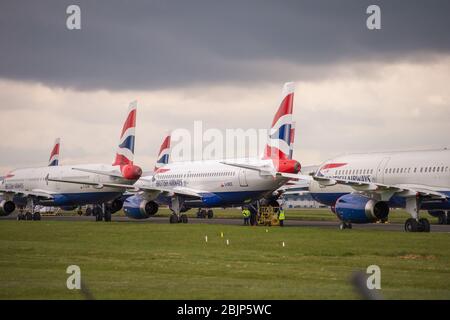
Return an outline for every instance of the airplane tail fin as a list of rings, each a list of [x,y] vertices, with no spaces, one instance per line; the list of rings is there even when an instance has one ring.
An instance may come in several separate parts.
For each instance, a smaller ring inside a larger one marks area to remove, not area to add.
[[[161,145],[157,159],[154,169],[154,171],[156,171],[160,168],[167,164],[168,164],[170,155],[170,148],[171,136],[169,132],[165,137],[162,144]]]
[[[59,164],[60,143],[60,138],[56,138],[56,139],[51,152],[50,154],[48,166],[58,166]]]
[[[281,102],[273,119],[263,157],[265,159],[279,159],[281,160],[290,159],[291,155],[290,147],[291,147],[292,126],[293,122],[292,117],[295,85],[292,81],[284,84],[282,91]]]
[[[120,165],[121,167],[126,165],[133,164],[134,158],[135,134],[136,119],[137,105],[137,101],[130,102],[129,108],[125,122],[122,129],[118,146],[115,159],[113,166]]]
[[[293,159],[294,139],[295,141],[295,130],[296,122],[292,122],[290,133],[290,151],[288,159]]]

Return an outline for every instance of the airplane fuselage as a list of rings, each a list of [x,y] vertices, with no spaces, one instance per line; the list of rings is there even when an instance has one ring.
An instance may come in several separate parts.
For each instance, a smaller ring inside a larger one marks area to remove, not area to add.
[[[122,178],[76,170],[76,168],[108,172],[120,174],[120,170],[118,166],[114,166],[102,164],[87,164],[89,165],[63,166],[55,166],[20,169],[12,171],[6,175],[1,185],[6,191],[3,196],[4,199],[12,200],[19,204],[25,201],[28,194],[35,198],[35,203],[50,206],[66,206],[102,203],[120,197],[124,190],[106,187],[100,188],[96,186],[48,181],[46,177],[68,180],[79,180],[89,182],[94,182],[100,185],[103,183],[131,183]],[[7,191],[11,190],[11,196]]]
[[[450,150],[414,151],[358,154],[344,155],[327,161],[321,165],[316,173],[317,176],[356,181],[380,183],[387,185],[406,186],[419,189],[423,188],[450,195]],[[312,197],[319,202],[332,207],[340,197],[355,191],[352,187],[344,185],[322,186],[316,181],[311,181],[309,188]],[[450,201],[430,200],[422,202],[421,209],[432,210],[450,210]],[[405,199],[394,195],[389,201],[389,207],[405,207]]]
[[[187,162],[181,162],[168,164],[156,172],[153,176],[143,177],[136,183],[137,186],[144,185],[151,187],[169,189],[179,187],[183,187],[195,190],[202,196],[202,201],[190,200],[186,200],[185,204],[189,207],[219,207],[233,205],[240,205],[251,202],[271,193],[285,183],[287,179],[282,177],[274,177],[271,175],[262,175],[256,170],[235,167],[222,163],[218,160],[207,160],[209,161]],[[256,165],[262,165],[273,166],[272,160],[244,159],[240,159],[235,162]],[[165,202],[164,194],[158,196],[158,202]]]

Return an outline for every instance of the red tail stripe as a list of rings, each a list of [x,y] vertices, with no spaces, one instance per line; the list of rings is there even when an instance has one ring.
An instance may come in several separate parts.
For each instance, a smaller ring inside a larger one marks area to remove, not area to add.
[[[292,92],[285,97],[281,103],[277,112],[273,120],[272,125],[273,127],[275,124],[281,116],[288,114],[292,114],[293,110],[293,101],[294,95]]]
[[[321,169],[321,170],[335,168],[343,166],[347,164],[348,163],[331,163],[324,165]]]
[[[164,149],[169,148],[170,148],[170,136],[167,136],[164,140],[160,148],[159,153],[161,153]]]
[[[133,109],[128,115],[128,116],[125,122],[122,130],[121,137],[128,128],[135,127],[136,125],[136,109]]]
[[[133,164],[133,162],[129,160],[129,159],[124,156],[120,154],[116,154],[116,157],[114,163],[112,164],[113,166],[120,165],[120,166],[129,164]]]
[[[288,159],[288,155],[287,155],[283,152],[277,148],[266,145],[265,153],[264,155],[264,159],[282,159],[280,160]]]
[[[53,148],[50,154],[50,156],[49,161],[55,154],[59,154],[59,150],[60,146],[59,144],[56,144]]]

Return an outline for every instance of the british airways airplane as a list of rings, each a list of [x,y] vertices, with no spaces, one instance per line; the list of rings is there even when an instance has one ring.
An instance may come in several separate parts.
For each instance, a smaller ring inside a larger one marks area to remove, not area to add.
[[[330,206],[341,221],[340,229],[351,228],[351,223],[368,223],[387,219],[391,208],[404,208],[411,216],[405,223],[405,231],[414,232],[430,232],[430,224],[428,220],[420,217],[420,210],[428,210],[430,214],[437,216],[448,221],[444,211],[450,210],[450,149],[437,150],[376,153],[354,154],[342,156],[327,161],[313,174],[302,178],[310,180],[309,190],[313,198],[323,204]]]
[[[132,187],[121,185],[119,187],[130,189],[139,193],[126,199],[124,205],[124,210],[127,216],[136,219],[146,219],[157,212],[159,204],[168,204],[173,213],[170,218],[171,223],[183,222],[187,223],[188,219],[184,212],[191,208],[198,207],[224,207],[232,205],[241,205],[255,201],[271,194],[293,176],[300,171],[300,163],[290,158],[290,146],[294,91],[294,83],[286,83],[283,88],[281,101],[272,123],[269,139],[262,158],[251,158],[228,160],[214,160],[168,163],[168,151],[171,141],[166,137],[159,153],[155,174],[143,177]],[[118,186],[104,183],[98,187]],[[95,182],[90,184],[96,186]]]
[[[70,165],[61,166],[57,165],[57,156],[59,148],[59,144],[54,147],[55,154],[50,157],[51,166],[13,170],[6,175],[0,186],[0,190],[3,199],[0,203],[0,215],[10,215],[15,209],[17,204],[25,203],[31,211],[31,215],[36,219],[34,212],[34,205],[55,206],[77,206],[87,204],[103,204],[111,201],[111,209],[107,212],[103,212],[105,221],[109,221],[111,213],[121,209],[123,203],[121,197],[126,188],[99,187],[104,183],[115,184],[127,186],[134,184],[140,177],[142,172],[141,168],[133,164],[135,135],[136,113],[136,101],[130,105],[127,117],[121,132],[119,145],[117,151],[115,160],[112,165],[102,164]],[[95,182],[96,186],[74,184],[70,183],[72,179],[88,182]],[[54,180],[49,177],[58,178]]]

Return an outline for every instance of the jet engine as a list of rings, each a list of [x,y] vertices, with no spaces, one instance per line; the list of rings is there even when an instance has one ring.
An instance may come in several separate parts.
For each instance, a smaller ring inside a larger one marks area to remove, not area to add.
[[[2,200],[0,203],[0,216],[6,216],[12,213],[15,209],[15,207],[16,207],[14,202],[5,200]]]
[[[387,202],[376,200],[360,194],[348,194],[340,197],[336,202],[335,209],[337,216],[343,221],[353,223],[368,223],[387,218],[389,211],[389,207]]]
[[[107,204],[110,206],[111,213],[114,213],[122,209],[123,205],[123,200],[119,199],[116,199]]]
[[[128,198],[124,201],[123,208],[125,213],[129,218],[136,219],[146,219],[156,214],[159,208],[158,204],[155,202],[146,200],[139,196],[134,195]]]

